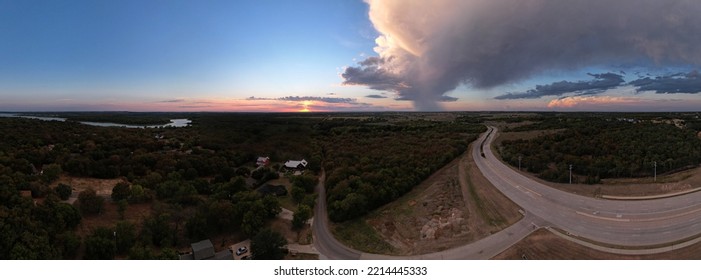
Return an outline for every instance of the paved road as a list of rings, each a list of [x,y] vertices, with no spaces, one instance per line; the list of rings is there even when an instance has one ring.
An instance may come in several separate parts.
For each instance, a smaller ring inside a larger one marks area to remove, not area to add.
[[[335,239],[328,229],[328,221],[325,202],[325,191],[323,183],[325,175],[322,170],[321,178],[317,186],[317,191],[319,195],[315,209],[315,217],[312,227],[314,235],[314,247],[320,254],[320,259],[432,259],[489,259],[510,247],[528,235],[544,223],[534,216],[527,216],[515,224],[503,230],[488,237],[469,244],[443,251],[424,255],[406,256],[394,256],[364,253],[347,247]]]
[[[325,187],[324,185],[325,179],[325,171],[322,169],[319,181],[316,187],[316,191],[318,195],[312,226],[314,241],[314,246],[320,254],[320,259],[346,259],[351,260],[360,258],[361,252],[347,247],[337,241],[330,231],[327,211]]]
[[[312,227],[314,236],[314,247],[320,254],[320,259],[489,259],[518,242],[535,230],[543,223],[537,217],[528,215],[517,223],[503,230],[488,237],[469,244],[454,248],[445,251],[422,255],[408,256],[393,256],[364,253],[347,247],[335,239],[328,227],[328,218],[326,208],[326,199],[324,183],[325,179],[325,174],[323,170],[316,188],[318,195]]]
[[[604,200],[581,196],[565,192],[546,186],[520,174],[497,159],[491,149],[491,144],[498,132],[496,128],[490,126],[490,132],[483,134],[475,143],[484,143],[483,156],[480,145],[473,145],[472,153],[478,167],[487,179],[499,190],[525,210],[525,217],[517,223],[497,233],[473,243],[436,253],[414,256],[392,256],[363,253],[349,248],[338,242],[329,231],[327,218],[323,171],[317,189],[319,194],[313,227],[315,239],[314,244],[317,250],[328,259],[488,259],[503,251],[525,237],[539,227],[556,227],[564,230],[574,237],[581,237],[609,244],[632,246],[643,246],[663,244],[687,238],[701,233],[701,192],[691,193],[686,195],[653,200],[637,201],[624,201]],[[672,250],[673,246],[655,250],[657,251]]]
[[[609,244],[633,246],[656,245],[681,240],[701,233],[701,192],[661,199],[640,201],[619,201],[590,198],[557,190],[534,181],[502,163],[492,153],[491,144],[498,132],[496,128],[490,127],[491,132],[484,144],[484,157],[481,156],[479,149],[473,149],[473,155],[479,168],[487,179],[497,188],[531,215],[536,216],[550,225],[563,229],[574,235]]]

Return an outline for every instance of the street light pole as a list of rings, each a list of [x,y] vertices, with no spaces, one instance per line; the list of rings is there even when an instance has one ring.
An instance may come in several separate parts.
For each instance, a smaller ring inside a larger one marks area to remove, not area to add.
[[[572,164],[570,164],[569,167],[569,184],[572,184]]]
[[[654,163],[654,182],[656,182],[656,169],[657,165],[656,161],[652,162]]]
[[[518,166],[519,171],[521,171],[521,163],[522,157],[523,156],[519,155],[518,160],[519,161]]]

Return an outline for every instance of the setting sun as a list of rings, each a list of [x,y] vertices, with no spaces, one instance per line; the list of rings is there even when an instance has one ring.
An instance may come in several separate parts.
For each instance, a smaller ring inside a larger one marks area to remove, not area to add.
[[[312,101],[303,101],[302,106],[303,104],[303,108],[299,111],[302,112],[311,112],[311,109],[310,111],[309,106],[313,104]]]

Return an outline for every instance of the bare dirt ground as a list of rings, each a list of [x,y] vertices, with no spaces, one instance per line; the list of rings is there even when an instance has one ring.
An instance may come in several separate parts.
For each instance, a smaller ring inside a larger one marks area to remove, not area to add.
[[[366,218],[366,222],[386,241],[393,247],[392,253],[399,255],[410,255],[430,253],[451,248],[478,240],[511,225],[521,218],[516,205],[501,194],[484,178],[474,164],[469,147],[467,152],[435,173],[409,193],[399,199],[376,210]]]
[[[74,177],[65,175],[61,175],[58,180],[51,184],[52,188],[57,186],[60,182],[61,183],[69,185],[73,188],[73,193],[78,193],[89,188],[93,188],[98,195],[108,196],[112,194],[112,190],[117,183],[123,182],[127,182],[125,178],[107,179],[86,178],[80,177]]]
[[[639,178],[602,180],[602,184],[591,185],[581,184],[561,184],[546,182],[539,179],[538,180],[558,189],[587,196],[598,197],[606,195],[615,196],[645,196],[671,194],[701,187],[701,167],[663,176],[658,176],[657,182],[652,182],[653,178]]]
[[[664,253],[645,255],[621,255],[598,251],[558,237],[545,229],[540,229],[500,254],[494,257],[494,259],[509,259],[564,260],[568,259],[591,260],[634,260],[638,259],[657,260],[678,260],[701,259],[701,242],[684,248]]]

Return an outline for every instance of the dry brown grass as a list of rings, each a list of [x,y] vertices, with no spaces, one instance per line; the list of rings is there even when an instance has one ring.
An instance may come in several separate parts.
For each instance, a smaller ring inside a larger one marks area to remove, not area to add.
[[[494,259],[522,259],[551,260],[568,260],[572,259],[585,260],[634,260],[638,259],[655,260],[678,260],[701,259],[701,242],[684,248],[664,253],[645,255],[626,255],[614,254],[600,251],[563,239],[544,229],[540,229],[519,242],[505,251],[494,257]]]
[[[468,151],[439,170],[404,196],[374,211],[365,218],[364,222],[375,230],[376,234],[394,247],[381,254],[411,255],[422,254],[445,250],[481,239],[514,223],[521,218],[518,206],[505,197],[484,178],[471,157],[471,147]]]

